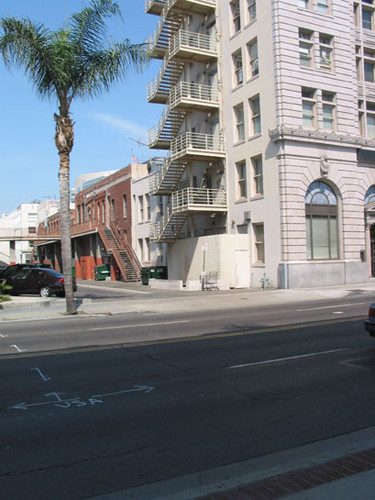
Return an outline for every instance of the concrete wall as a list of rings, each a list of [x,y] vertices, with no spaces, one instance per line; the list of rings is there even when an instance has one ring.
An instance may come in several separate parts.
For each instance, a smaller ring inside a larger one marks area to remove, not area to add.
[[[318,263],[288,263],[279,267],[279,288],[304,288],[355,283],[366,282],[369,278],[367,262],[320,262]],[[285,271],[287,274],[285,280]]]
[[[250,275],[248,235],[213,235],[203,237],[180,240],[174,244],[169,246],[168,253],[169,258],[168,275],[169,279],[174,280],[181,280],[185,283],[189,281],[199,280],[203,271],[219,271],[218,279],[227,282],[229,287],[249,287],[251,279]]]

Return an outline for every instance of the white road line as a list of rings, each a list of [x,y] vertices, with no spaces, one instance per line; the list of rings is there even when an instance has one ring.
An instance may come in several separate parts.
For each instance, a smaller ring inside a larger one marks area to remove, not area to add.
[[[325,351],[294,356],[269,360],[262,361],[245,364],[235,365],[225,368],[228,369],[233,369],[247,367],[252,366],[269,364],[287,361],[292,360],[323,355],[335,353],[345,351],[349,348],[341,348],[343,349],[338,349]]]
[[[324,306],[312,308],[310,308],[296,309],[296,312],[309,311],[319,310],[328,309],[336,309],[344,307],[348,307],[360,305],[369,304],[369,302],[361,302],[361,303],[341,304],[337,305]]]
[[[128,289],[125,289],[113,287],[97,286],[89,284],[83,284],[79,283],[79,286],[90,288],[99,289],[99,290],[116,291],[121,293],[125,293],[144,294],[149,294],[152,292],[144,291],[140,291]]]
[[[157,323],[139,324],[125,325],[104,327],[100,328],[95,328],[87,329],[90,331],[102,330],[119,329],[131,328],[156,326],[167,325],[184,323],[188,323],[191,321],[187,320],[178,320],[180,321],[161,322]]]

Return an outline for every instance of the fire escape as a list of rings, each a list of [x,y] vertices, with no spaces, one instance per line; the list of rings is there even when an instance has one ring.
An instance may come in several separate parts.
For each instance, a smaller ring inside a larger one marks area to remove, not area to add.
[[[189,77],[189,69],[194,63],[205,67],[216,65],[218,56],[216,34],[201,32],[197,27],[188,29],[194,16],[204,19],[215,12],[217,0],[146,0],[146,12],[160,16],[159,24],[153,35],[149,40],[154,58],[163,59],[158,75],[148,85],[147,92],[148,102],[165,104],[158,125],[149,131],[149,148],[168,150],[165,158],[156,160],[159,168],[151,179],[150,195],[169,196],[170,200],[166,211],[151,227],[151,239],[155,242],[174,242],[177,238],[190,215],[226,213],[227,209],[226,192],[224,188],[212,188],[212,185],[202,185],[203,172],[214,162],[221,162],[225,157],[224,139],[218,130],[208,134],[206,130],[197,132],[191,125],[191,117],[195,115],[203,116],[200,123],[205,124],[212,113],[219,113],[219,93],[217,83],[191,81]],[[194,182],[191,172],[191,168],[195,168]]]

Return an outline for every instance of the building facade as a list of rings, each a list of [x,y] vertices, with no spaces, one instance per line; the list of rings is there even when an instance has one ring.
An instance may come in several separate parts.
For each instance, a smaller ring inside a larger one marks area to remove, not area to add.
[[[375,1],[368,0],[146,0],[146,12],[159,17],[159,23],[150,41],[154,56],[161,60],[159,73],[147,88],[148,101],[164,105],[159,123],[149,134],[149,148],[166,149],[166,157],[151,187],[151,194],[167,197],[168,203],[166,214],[152,226],[151,240],[168,243],[168,277],[185,281],[197,280],[202,270],[214,270],[232,286],[291,288],[361,282],[375,275]]]
[[[80,177],[85,183],[78,182],[71,213],[72,263],[75,270],[75,274],[78,279],[95,279],[95,268],[104,265],[108,267],[108,275],[112,280],[139,281],[141,277],[141,267],[150,264],[154,256],[150,254],[150,248],[145,249],[142,244],[149,241],[148,232],[143,230],[142,239],[135,230],[136,223],[133,219],[134,209],[133,197],[145,203],[142,213],[144,217],[142,224],[148,230],[150,207],[145,206],[148,199],[149,182],[148,177],[148,163],[129,164],[130,165],[112,173],[107,172],[95,178],[95,174],[89,174]],[[38,230],[38,236],[43,236],[44,240],[36,244],[38,261],[50,263],[54,269],[61,270],[60,217],[57,213],[44,224],[40,224]],[[143,180],[143,188],[138,186],[136,195],[133,195],[133,184]],[[137,241],[142,241],[141,248],[137,248]],[[134,234],[137,239],[133,240]]]

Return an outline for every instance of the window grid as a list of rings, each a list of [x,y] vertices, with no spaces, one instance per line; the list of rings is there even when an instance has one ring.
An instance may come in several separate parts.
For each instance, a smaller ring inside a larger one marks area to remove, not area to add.
[[[328,35],[319,34],[319,41],[320,63],[320,68],[325,69],[331,71],[332,69],[332,37]]]
[[[233,54],[233,59],[235,71],[235,85],[239,85],[243,83],[243,70],[242,51],[240,50]]]
[[[256,196],[263,195],[263,171],[262,158],[260,157],[256,157],[251,160],[253,172],[253,195]]]
[[[240,162],[236,163],[237,177],[237,200],[244,199],[248,198],[247,197],[247,187],[246,168],[246,164],[245,160]]]
[[[254,262],[257,263],[264,263],[265,261],[264,246],[264,227],[263,223],[258,223],[253,225],[255,249],[255,257]]]
[[[251,23],[255,21],[257,16],[256,9],[256,0],[248,0],[248,10],[249,22]]]
[[[250,73],[251,77],[253,77],[259,74],[259,67],[258,52],[258,48],[257,39],[255,39],[255,40],[249,43],[248,46],[248,50],[250,62]]]
[[[260,100],[258,95],[250,100],[250,104],[252,125],[252,131],[253,135],[260,134],[261,132],[261,119],[260,104]]]
[[[235,0],[231,2],[232,20],[233,32],[236,33],[241,29],[240,5],[240,4],[239,0]]]
[[[311,128],[315,127],[316,121],[316,94],[315,90],[311,89],[302,88],[302,110],[303,126]]]
[[[234,109],[236,121],[236,137],[237,141],[241,141],[245,139],[244,115],[244,111],[243,104],[239,104],[241,105],[235,107]]]
[[[299,45],[300,65],[306,67],[312,67],[312,62],[313,40],[313,33],[308,31],[303,30],[299,29]]]

